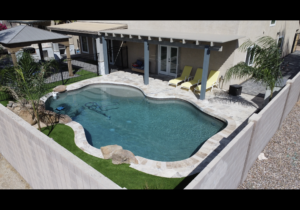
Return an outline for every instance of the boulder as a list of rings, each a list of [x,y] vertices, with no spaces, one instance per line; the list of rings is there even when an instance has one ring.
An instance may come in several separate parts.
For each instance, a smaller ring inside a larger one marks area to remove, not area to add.
[[[32,114],[32,113],[25,109],[21,109],[19,113],[18,114],[19,116],[31,125],[37,124],[36,123],[37,121],[36,120]]]
[[[7,107],[13,107],[11,106],[15,103],[13,101],[9,101],[7,105]]]
[[[13,108],[22,106],[18,103],[13,103],[12,106]]]
[[[107,145],[109,146],[105,146],[100,148],[102,152],[104,159],[110,159],[112,158],[112,154],[116,151],[118,150],[122,150],[123,148],[121,146],[117,145]]]
[[[25,107],[29,109],[33,109],[32,105],[30,104],[25,104]]]
[[[66,124],[72,121],[72,119],[67,115],[60,114],[59,117],[59,123]]]
[[[17,114],[19,114],[19,113],[21,109],[21,107],[12,107],[12,111]]]
[[[66,91],[66,86],[64,85],[60,85],[56,87],[52,90],[55,92],[62,92]]]
[[[138,164],[138,162],[134,155],[131,151],[127,150],[123,150],[124,149],[120,150],[117,150],[113,152],[112,157],[112,163],[115,164],[120,164],[125,163],[129,164],[131,163]]]

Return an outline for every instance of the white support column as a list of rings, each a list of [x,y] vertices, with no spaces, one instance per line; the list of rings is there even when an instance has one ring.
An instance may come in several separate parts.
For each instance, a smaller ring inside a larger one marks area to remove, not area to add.
[[[104,63],[103,50],[103,45],[100,40],[100,38],[96,38],[96,51],[98,55],[98,67],[99,75],[105,75],[105,67]]]
[[[147,40],[144,40],[144,85],[148,85],[149,83],[149,44]]]
[[[103,53],[104,64],[105,68],[105,74],[109,74],[109,68],[108,57],[107,46],[107,42],[104,36],[102,36]]]
[[[205,100],[206,86],[208,74],[209,64],[210,54],[210,50],[208,46],[206,46],[204,52],[203,69],[201,85],[200,100]]]

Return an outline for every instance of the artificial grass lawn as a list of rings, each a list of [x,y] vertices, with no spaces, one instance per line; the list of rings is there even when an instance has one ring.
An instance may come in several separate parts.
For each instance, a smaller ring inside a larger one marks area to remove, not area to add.
[[[92,78],[97,76],[97,73],[95,73],[85,70],[82,69],[78,71],[74,74],[81,75],[78,77],[76,77],[68,79],[64,79],[63,84],[63,85],[67,85],[77,82],[87,79]],[[62,81],[58,81],[56,82],[48,84],[52,86],[50,87],[52,87],[50,92],[52,92],[52,89],[57,86],[60,85],[62,85]]]
[[[6,107],[9,101],[10,100],[3,100],[5,101],[0,101],[1,104]]]
[[[117,165],[112,164],[112,160],[107,160],[98,158],[88,154],[84,152],[75,145],[74,138],[74,132],[72,128],[63,124],[58,124],[53,127],[42,128],[42,132],[55,140],[59,144],[81,159],[88,164],[121,187],[124,187],[128,189],[183,189],[188,183],[194,179],[197,174],[184,178],[166,178],[150,175],[139,171],[129,167],[129,164],[125,164]]]

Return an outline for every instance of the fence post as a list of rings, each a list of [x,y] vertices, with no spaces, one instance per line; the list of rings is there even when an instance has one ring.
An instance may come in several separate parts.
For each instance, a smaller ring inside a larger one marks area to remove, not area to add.
[[[62,85],[64,85],[63,74],[62,73],[62,69],[60,67],[60,71],[62,80]]]
[[[121,54],[120,52],[121,60],[122,70],[124,70],[123,61],[123,56],[122,55],[123,51],[123,47],[121,47]]]
[[[127,65],[129,65],[128,58],[128,47],[126,45],[126,51],[127,63],[126,68],[130,67]]]
[[[260,120],[261,116],[262,115],[254,114],[248,119],[248,123],[251,122],[253,122],[253,127],[251,137],[249,141],[249,143],[246,156],[243,169],[241,178],[240,183],[241,185],[246,178],[248,173],[248,171],[251,167],[247,169],[246,167],[247,167],[249,159],[249,152],[250,152],[253,140],[254,132],[255,134],[256,130],[257,122]]]
[[[97,76],[99,76],[99,66],[98,57],[98,53],[96,53],[97,67]]]

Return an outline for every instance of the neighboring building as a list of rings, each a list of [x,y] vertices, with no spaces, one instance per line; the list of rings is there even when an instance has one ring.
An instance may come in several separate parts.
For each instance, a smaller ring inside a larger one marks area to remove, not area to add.
[[[220,80],[221,88],[228,89],[230,84],[240,84],[244,80],[232,80],[227,84],[221,82],[226,70],[239,62],[244,61],[252,66],[250,54],[240,52],[237,48],[248,39],[255,41],[258,37],[268,35],[278,40],[279,47],[282,47],[283,57],[295,50],[294,44],[297,40],[297,35],[299,28],[299,21],[282,21],[271,20],[267,21],[79,21],[75,23],[49,27],[52,31],[60,33],[78,35],[81,43],[81,53],[96,53],[97,49],[100,53],[99,64],[101,64],[101,74],[109,73],[105,68],[104,59],[101,54],[107,55],[102,51],[102,35],[106,40],[105,47],[111,48],[111,46],[118,47],[125,44],[128,49],[128,64],[134,63],[137,59],[144,59],[144,49],[143,39],[148,40],[149,48],[150,73],[155,74],[167,74],[175,77],[181,74],[182,69],[186,65],[194,66],[194,71],[199,67],[203,67],[205,49],[198,46],[210,46],[209,64],[208,69],[220,71]],[[108,50],[108,57],[112,58],[112,52]],[[97,43],[98,39],[99,46],[96,50]],[[222,45],[222,49],[217,47]],[[114,59],[110,59],[109,63]],[[110,26],[115,25],[115,27]]]

